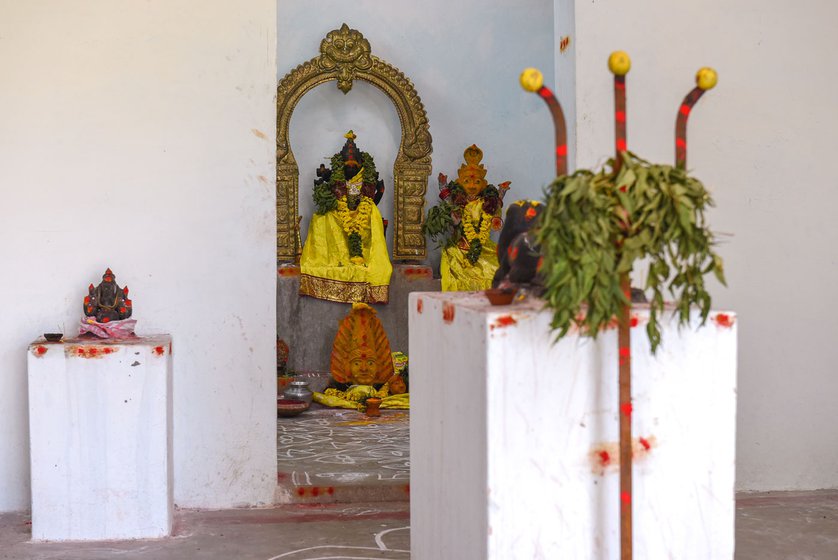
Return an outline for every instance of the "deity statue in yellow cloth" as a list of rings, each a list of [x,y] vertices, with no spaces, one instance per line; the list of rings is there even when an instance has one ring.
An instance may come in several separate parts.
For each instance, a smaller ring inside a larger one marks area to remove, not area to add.
[[[364,400],[370,397],[382,398],[380,409],[409,409],[409,393],[403,392],[404,385],[394,372],[394,365],[388,338],[375,310],[365,303],[354,303],[350,312],[340,323],[333,346],[330,364],[333,387],[327,388],[323,393],[315,392],[313,398],[315,402],[328,406],[360,410],[365,409]]]
[[[440,203],[429,210],[424,230],[433,239],[441,238],[443,249],[440,268],[443,291],[465,291],[491,288],[492,280],[498,265],[496,245],[490,238],[490,230],[499,231],[502,225],[501,214],[504,196],[509,187],[508,181],[496,186],[488,184],[485,178],[487,171],[481,163],[483,151],[474,144],[464,151],[465,163],[459,168],[457,180],[449,182],[444,174],[439,175]]]
[[[346,141],[341,151],[331,158],[331,168],[321,165],[318,170],[313,193],[316,209],[310,223],[300,262],[300,294],[338,302],[388,303],[389,298],[389,285],[392,268],[387,250],[382,216],[376,206],[384,191],[383,182],[379,180],[372,155],[358,149],[354,142],[356,135],[350,130],[345,136]]]

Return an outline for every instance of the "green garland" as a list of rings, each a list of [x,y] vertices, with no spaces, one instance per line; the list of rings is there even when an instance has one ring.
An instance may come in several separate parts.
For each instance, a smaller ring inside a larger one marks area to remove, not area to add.
[[[349,253],[350,257],[362,257],[363,255],[362,239],[360,233],[356,232],[353,232],[347,235]]]
[[[315,186],[313,190],[313,199],[315,206],[315,212],[322,215],[337,209],[337,198],[335,193],[336,185],[346,183],[343,158],[339,152],[331,157],[331,173],[330,180]],[[361,152],[361,163],[364,169],[362,178],[364,184],[376,184],[378,180],[378,176],[373,157],[369,153]]]
[[[464,235],[462,221],[465,217],[465,206],[469,203],[467,194],[463,187],[455,180],[442,187],[442,191],[448,191],[436,206],[429,209],[422,230],[423,234],[429,236],[432,241],[438,241],[438,247],[451,247],[459,244]],[[482,251],[482,245],[478,238],[470,242],[466,255],[467,260],[473,265],[478,261]],[[479,198],[483,200],[492,197],[500,197],[498,189],[493,185],[489,185],[480,193]],[[501,216],[502,201],[493,215],[497,217]],[[459,220],[455,220],[454,216],[459,214]],[[456,200],[463,203],[457,205]]]
[[[606,328],[627,301],[619,285],[620,274],[631,271],[636,260],[649,259],[646,287],[652,293],[647,331],[654,353],[661,342],[659,317],[663,310],[665,287],[675,298],[680,324],[688,323],[691,305],[698,305],[704,323],[710,310],[711,298],[705,287],[704,276],[711,272],[724,284],[722,259],[714,252],[715,238],[705,222],[704,211],[714,203],[701,182],[688,176],[685,171],[671,166],[652,164],[630,153],[624,153],[622,167],[616,177],[609,169],[595,173],[584,169],[558,178],[546,189],[546,208],[542,215],[538,235],[544,257],[542,272],[546,289],[544,298],[553,312],[552,327],[561,339],[574,325],[591,336]]]

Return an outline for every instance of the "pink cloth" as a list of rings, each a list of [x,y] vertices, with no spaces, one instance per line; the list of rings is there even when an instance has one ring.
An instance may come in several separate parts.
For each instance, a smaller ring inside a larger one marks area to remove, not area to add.
[[[91,333],[101,338],[107,338],[122,339],[134,336],[134,329],[137,321],[134,319],[117,320],[104,323],[97,322],[93,317],[83,317],[80,323],[80,330],[79,334]]]

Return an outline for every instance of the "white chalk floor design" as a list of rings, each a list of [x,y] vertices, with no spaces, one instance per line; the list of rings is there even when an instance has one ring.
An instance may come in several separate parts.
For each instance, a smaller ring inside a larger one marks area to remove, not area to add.
[[[405,411],[383,411],[380,419],[370,419],[358,411],[328,409],[315,406],[297,417],[277,419],[277,461],[280,477],[289,476],[294,485],[320,486],[373,483],[408,483],[410,474],[409,453],[409,413]]]
[[[270,558],[269,560],[330,560],[334,559],[379,560],[406,560],[410,558],[409,542],[404,542],[409,539],[409,526],[393,528],[376,533],[374,537],[374,546],[321,545],[303,548],[278,555]],[[399,542],[388,544],[395,536]],[[406,544],[407,548],[397,548]]]

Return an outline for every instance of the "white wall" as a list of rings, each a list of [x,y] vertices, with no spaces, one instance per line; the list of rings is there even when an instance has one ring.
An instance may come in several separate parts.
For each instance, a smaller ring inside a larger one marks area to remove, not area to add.
[[[275,240],[274,179],[276,6],[274,0],[228,3],[179,0],[58,2],[34,1],[0,3],[0,190],[0,293],[4,293],[0,330],[0,511],[26,509],[30,503],[25,355],[27,343],[44,331],[74,332],[87,284],[98,281],[108,265],[131,290],[139,332],[170,332],[174,338],[174,422],[175,502],[182,506],[223,506],[269,502],[275,486],[274,354],[275,320]]]
[[[837,78],[834,71],[834,54],[838,43],[834,31],[838,5],[829,2],[767,3],[756,0],[705,0],[694,2],[601,0],[597,2],[575,2],[576,89],[579,166],[593,166],[613,153],[613,112],[612,79],[605,63],[611,50],[627,50],[634,64],[627,80],[629,148],[654,161],[672,162],[675,114],[682,97],[694,86],[693,75],[700,66],[711,65],[719,71],[719,86],[705,95],[691,114],[688,164],[713,192],[718,207],[710,216],[716,231],[730,233],[719,249],[725,260],[729,287],[714,289],[715,307],[736,309],[740,323],[737,488],[744,490],[838,488],[838,425],[835,412],[838,399],[838,377],[835,372],[838,299],[833,294],[838,281],[838,228],[834,227],[838,195],[838,182],[833,168],[838,114],[834,106]],[[557,12],[564,9],[571,0],[557,0]]]
[[[359,0],[348,2],[340,0],[278,0],[278,74],[280,78],[297,65],[318,55],[321,38],[344,23],[362,32],[370,42],[373,53],[400,69],[414,84],[428,114],[433,144],[433,169],[426,198],[431,205],[438,201],[437,175],[441,172],[455,178],[465,148],[474,143],[483,148],[488,181],[496,184],[509,179],[512,183],[508,200],[540,197],[542,187],[552,179],[554,166],[552,123],[542,101],[518,86],[519,71],[528,66],[541,66],[550,82],[553,75],[553,8],[551,0],[429,0],[422,2]],[[313,90],[300,101],[292,117],[289,134],[292,148],[300,168],[300,206],[305,231],[312,211],[311,188],[317,166],[341,148],[345,131],[352,129],[358,134],[357,145],[372,154],[387,190],[379,206],[385,218],[392,219],[393,197],[392,169],[400,139],[400,126],[395,109],[384,93],[364,82],[357,82],[345,97],[332,81]],[[392,227],[387,236],[392,249]]]

